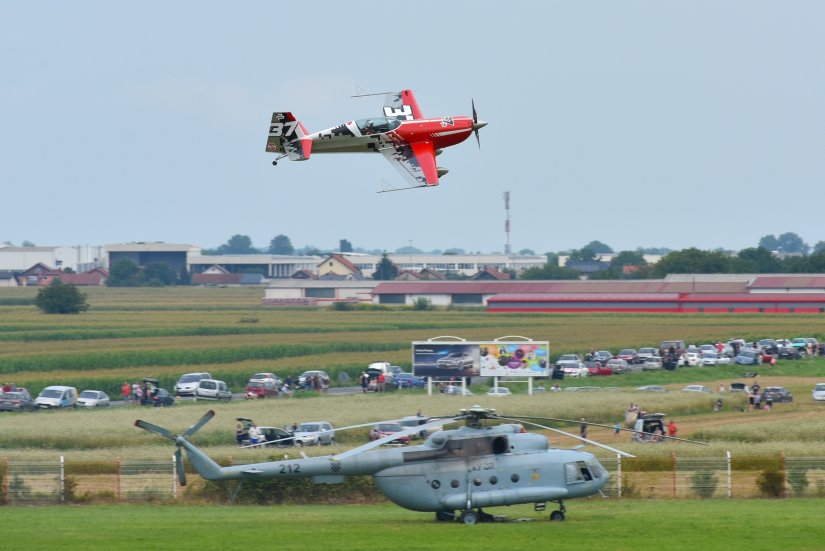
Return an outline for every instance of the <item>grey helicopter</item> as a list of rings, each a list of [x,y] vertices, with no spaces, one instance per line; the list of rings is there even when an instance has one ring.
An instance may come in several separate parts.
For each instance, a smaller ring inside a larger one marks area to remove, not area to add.
[[[590,496],[601,492],[609,479],[609,474],[593,454],[577,449],[551,448],[545,435],[525,432],[524,424],[558,433],[627,457],[633,455],[586,438],[528,420],[579,422],[565,419],[498,415],[494,409],[473,406],[462,410],[455,416],[438,418],[341,453],[316,457],[222,467],[187,440],[214,416],[214,411],[207,412],[199,421],[179,435],[145,421],[136,420],[136,426],[170,439],[177,445],[175,456],[180,484],[187,484],[180,449],[185,449],[191,465],[204,479],[215,481],[310,477],[315,484],[342,483],[347,476],[371,475],[377,488],[392,502],[406,509],[421,512],[434,512],[438,521],[458,521],[468,524],[492,521],[496,519],[482,508],[533,503],[535,511],[545,511],[547,502],[559,505],[548,517],[553,521],[565,520],[565,500]],[[421,444],[369,451],[404,436],[432,431]],[[442,429],[446,425],[463,421],[465,425],[455,429]],[[339,431],[372,425],[369,423],[334,430]],[[675,440],[702,443],[680,438],[670,437]],[[487,421],[500,421],[499,425],[489,425]]]

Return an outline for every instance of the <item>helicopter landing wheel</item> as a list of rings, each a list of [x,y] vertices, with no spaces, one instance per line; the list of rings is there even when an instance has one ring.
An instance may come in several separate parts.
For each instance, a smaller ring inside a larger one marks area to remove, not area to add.
[[[468,525],[472,525],[477,523],[478,519],[478,515],[472,510],[469,510],[462,513],[460,518],[461,522]]]
[[[437,521],[454,521],[456,517],[454,513],[450,512],[438,511],[435,515]]]
[[[550,517],[549,516],[550,521],[562,521],[565,519],[565,515],[562,511],[558,510],[551,512]]]

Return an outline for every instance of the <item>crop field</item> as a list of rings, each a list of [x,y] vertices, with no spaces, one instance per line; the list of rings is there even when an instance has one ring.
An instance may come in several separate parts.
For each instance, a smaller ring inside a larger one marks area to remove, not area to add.
[[[283,506],[261,507],[237,506],[141,506],[129,505],[74,507],[4,508],[3,549],[140,549],[217,550],[274,548],[286,550],[320,549],[339,550],[389,549],[406,550],[510,549],[642,550],[746,549],[750,551],[803,550],[822,549],[825,532],[820,519],[821,504],[816,500],[663,501],[615,500],[596,498],[571,502],[566,521],[554,524],[528,506],[513,506],[501,510],[511,521],[470,526],[434,522],[430,514],[410,512],[388,505]]]

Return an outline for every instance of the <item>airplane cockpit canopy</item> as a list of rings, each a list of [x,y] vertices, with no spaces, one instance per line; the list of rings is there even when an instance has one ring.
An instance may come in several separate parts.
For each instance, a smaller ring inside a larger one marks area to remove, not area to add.
[[[355,122],[362,135],[378,134],[388,132],[400,126],[401,121],[396,119],[388,119],[384,117],[371,117],[371,118],[355,120]]]

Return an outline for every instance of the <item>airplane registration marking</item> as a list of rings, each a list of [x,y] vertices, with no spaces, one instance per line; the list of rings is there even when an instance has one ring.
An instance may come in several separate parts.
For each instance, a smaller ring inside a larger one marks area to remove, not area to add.
[[[414,118],[412,112],[411,106],[407,105],[402,105],[402,107],[397,109],[390,106],[384,106],[384,112],[385,116],[389,118],[397,118],[402,117],[407,120],[413,120]]]
[[[280,465],[279,470],[280,474],[289,474],[300,473],[300,464],[296,464]]]
[[[278,137],[282,136],[289,137],[294,133],[298,123],[297,121],[291,121],[286,123],[275,123],[271,125],[270,130],[270,136]],[[286,132],[283,131],[286,126],[287,128]]]

